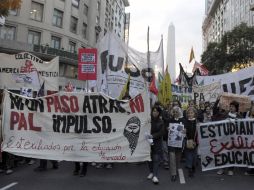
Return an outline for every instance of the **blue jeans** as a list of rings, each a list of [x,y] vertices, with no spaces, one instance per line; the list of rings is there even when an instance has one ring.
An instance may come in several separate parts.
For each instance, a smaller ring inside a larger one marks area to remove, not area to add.
[[[197,158],[197,147],[193,149],[189,149],[187,148],[185,149],[186,163],[185,163],[187,168],[190,169],[191,169],[196,166]]]
[[[158,172],[161,156],[162,155],[158,153],[155,153],[151,154],[151,157],[152,161],[149,161],[148,164],[149,169],[150,173],[154,173],[152,174],[157,177],[158,176]]]

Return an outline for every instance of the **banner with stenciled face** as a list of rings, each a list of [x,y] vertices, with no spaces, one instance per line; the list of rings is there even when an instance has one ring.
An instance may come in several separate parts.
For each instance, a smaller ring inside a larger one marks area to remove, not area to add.
[[[63,92],[56,94],[35,99],[22,96],[6,91],[3,106],[3,137],[2,150],[16,155],[35,158],[57,160],[88,162],[134,162],[150,160],[150,144],[146,141],[145,134],[150,134],[150,114],[149,99],[147,93],[143,93],[128,101],[119,101],[98,93],[93,93]]]
[[[37,92],[45,81],[44,90],[59,91],[59,58],[57,57],[48,62],[44,61],[30,53],[26,52],[16,54],[12,55],[1,53],[0,54],[0,89],[9,89],[20,90],[21,87],[31,88]]]
[[[239,119],[235,120],[231,119],[226,120],[213,122],[201,123],[198,128],[199,150],[200,150],[202,171],[211,170],[221,168],[231,167],[235,166],[237,167],[254,168],[254,119]]]

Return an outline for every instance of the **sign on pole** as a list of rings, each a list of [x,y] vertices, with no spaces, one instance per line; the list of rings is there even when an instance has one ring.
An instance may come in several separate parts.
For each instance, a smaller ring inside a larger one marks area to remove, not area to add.
[[[94,49],[89,49],[81,48],[79,49],[78,60],[78,79],[81,80],[95,80],[97,79],[96,75],[97,71],[97,49],[93,48]]]

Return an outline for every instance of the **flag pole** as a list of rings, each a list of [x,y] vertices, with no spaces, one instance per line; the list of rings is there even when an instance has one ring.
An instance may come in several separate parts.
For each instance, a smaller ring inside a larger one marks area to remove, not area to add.
[[[147,57],[148,71],[150,72],[151,69],[150,64],[150,57],[149,42],[149,27],[148,25],[147,36]],[[152,99],[151,94],[149,88],[148,90],[150,103],[150,107],[152,108]]]

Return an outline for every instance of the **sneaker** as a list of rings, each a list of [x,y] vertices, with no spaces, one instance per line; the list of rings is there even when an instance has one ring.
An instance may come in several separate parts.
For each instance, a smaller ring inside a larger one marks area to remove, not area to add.
[[[35,159],[34,161],[33,159],[29,161],[28,164],[29,165],[33,165],[35,163]]]
[[[75,176],[79,174],[79,170],[74,169],[76,170],[73,171],[73,175],[75,175]]]
[[[254,170],[252,169],[253,170],[249,170],[244,173],[244,175],[249,176],[253,176],[254,174]]]
[[[35,168],[34,171],[37,172],[42,172],[47,170],[48,169],[38,166],[40,167]]]
[[[175,182],[177,177],[178,176],[174,175],[171,177],[171,181],[174,182]]]
[[[107,164],[106,167],[106,169],[112,169],[112,164]]]
[[[26,161],[27,160],[23,159],[18,162],[21,166],[22,165],[26,163]]]
[[[99,169],[103,168],[103,164],[100,163],[96,165],[96,168]]]
[[[155,176],[152,178],[152,180],[154,184],[158,184],[159,182],[158,178]]]
[[[229,176],[233,176],[234,174],[235,173],[231,170],[228,170],[227,175]]]
[[[86,172],[85,171],[81,171],[80,176],[81,177],[85,177],[86,176]]]
[[[168,170],[169,168],[169,164],[167,162],[164,162],[163,166],[164,164],[164,169]]]
[[[224,174],[224,169],[221,169],[217,171],[217,175],[221,175]]]
[[[9,169],[6,170],[6,175],[8,175],[14,172],[12,171],[14,170]]]
[[[149,180],[153,178],[153,173],[151,173],[147,176],[147,180],[148,178]]]

